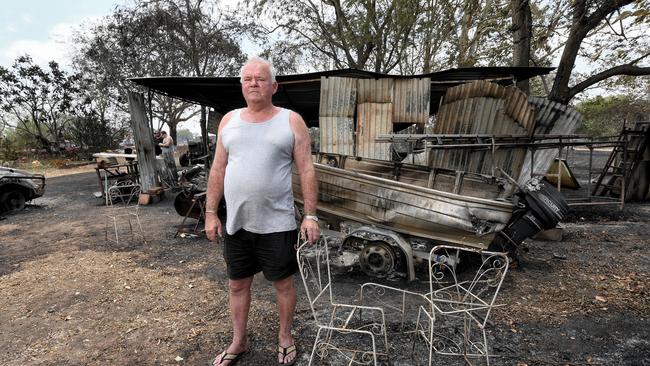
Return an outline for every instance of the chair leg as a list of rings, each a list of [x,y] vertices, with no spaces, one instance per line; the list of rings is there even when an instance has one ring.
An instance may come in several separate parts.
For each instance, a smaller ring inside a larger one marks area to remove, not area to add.
[[[144,244],[147,244],[146,237],[140,221],[138,215],[136,215],[136,220],[140,230],[140,232],[142,236]]]
[[[390,363],[390,357],[389,346],[387,336],[387,330],[385,316],[385,315],[382,309],[381,313],[382,319],[382,325],[381,325],[384,338],[386,353],[388,359],[389,365]]]
[[[422,316],[423,312],[422,307],[418,311],[418,316],[416,322],[416,327],[412,337],[412,343],[411,358],[414,359],[415,351],[415,343],[418,337],[422,337],[429,351],[428,362],[427,362],[429,366],[433,365],[432,364],[433,346],[433,320],[427,315]],[[429,328],[427,329],[419,324],[421,320],[428,321],[429,323]],[[429,331],[428,340],[426,333],[428,330]]]
[[[313,347],[312,346],[312,351],[309,360],[308,365],[311,365],[315,354],[316,354],[316,350],[322,329],[324,328],[320,327],[319,327],[317,332]]]
[[[486,365],[488,366],[490,365],[489,358],[488,348],[487,339],[486,333],[484,328],[482,329],[483,337],[483,344],[484,352],[486,360]]]
[[[377,366],[377,352],[375,338],[373,334],[371,332],[370,334],[372,342],[373,350],[373,354],[374,366]],[[388,353],[387,351],[387,355],[388,357]]]
[[[433,339],[434,335],[434,318],[430,318],[428,319],[429,323],[429,351],[428,362],[428,366],[432,366],[433,355],[434,345]],[[435,314],[432,315],[435,316]]]
[[[113,217],[113,223],[115,235],[116,240],[115,243],[119,245],[119,241],[117,225],[117,221],[116,217]]]

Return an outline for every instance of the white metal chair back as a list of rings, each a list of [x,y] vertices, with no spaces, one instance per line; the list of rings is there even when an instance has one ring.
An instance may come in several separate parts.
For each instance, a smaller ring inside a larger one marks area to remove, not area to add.
[[[423,314],[428,320],[428,332],[424,328],[420,333],[429,345],[429,365],[431,365],[433,351],[439,354],[448,355],[463,356],[468,364],[472,364],[470,359],[484,358],[489,366],[490,357],[485,329],[490,313],[494,307],[499,306],[495,302],[508,269],[509,261],[506,254],[481,250],[440,245],[433,248],[429,256],[429,275],[430,291],[426,296],[430,303],[430,308]],[[472,254],[481,259],[477,269],[463,263]],[[421,323],[418,318],[418,328]]]
[[[311,245],[307,242],[301,243],[300,238],[298,242],[297,257],[299,270],[312,313],[316,322],[320,324],[327,324],[329,319],[327,315],[323,313],[323,307],[330,307],[332,303],[332,285],[328,251],[328,241],[325,236],[321,236],[315,244]]]
[[[105,230],[106,228],[106,241],[119,244],[120,235],[120,231],[119,227],[123,224],[128,224],[128,228],[132,238],[135,238],[135,231],[138,230],[143,242],[146,243],[146,238],[139,217],[139,201],[141,190],[141,186],[130,181],[123,181],[109,187],[106,191],[106,196],[107,208]],[[109,222],[112,223],[112,230],[109,230]],[[138,224],[134,231],[134,224]]]
[[[301,244],[299,240],[296,254],[300,273],[312,313],[318,329],[309,361],[310,366],[316,354],[322,359],[328,357],[335,364],[377,365],[378,356],[388,356],[388,340],[386,332],[386,323],[383,309],[376,307],[338,303],[334,301],[332,290],[332,283],[328,250],[329,252],[328,237],[322,236],[315,244],[311,245],[306,242]],[[378,352],[377,341],[384,346],[385,352]]]
[[[431,251],[429,257],[430,297],[432,306],[436,307],[439,312],[448,314],[461,313],[467,313],[479,326],[484,327],[495,302],[508,268],[509,262],[506,253],[491,252],[475,249],[446,246],[436,246]],[[480,255],[481,261],[477,270],[464,270],[459,267],[462,255],[475,254]]]
[[[121,181],[123,182],[118,182],[114,185],[108,187],[106,194],[107,198],[107,205],[112,208],[135,208],[139,206],[139,198],[141,191],[141,187],[139,184],[135,184],[130,181]]]

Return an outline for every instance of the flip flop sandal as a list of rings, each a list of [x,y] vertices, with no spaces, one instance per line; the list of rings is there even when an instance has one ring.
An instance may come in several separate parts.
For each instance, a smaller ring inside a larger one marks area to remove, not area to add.
[[[297,350],[295,343],[287,347],[278,346],[278,351],[279,355],[281,355],[283,362],[289,354],[294,353],[295,353],[295,356],[293,360],[286,363],[280,362],[278,362],[278,366],[289,366],[294,365],[297,360]]]
[[[232,366],[237,364],[237,363],[247,351],[245,351],[238,353],[230,353],[224,350],[224,351],[215,358],[211,365],[214,366],[215,364],[217,365],[221,365],[224,361],[230,361],[229,365],[227,366]],[[216,364],[217,359],[219,360],[219,364]]]

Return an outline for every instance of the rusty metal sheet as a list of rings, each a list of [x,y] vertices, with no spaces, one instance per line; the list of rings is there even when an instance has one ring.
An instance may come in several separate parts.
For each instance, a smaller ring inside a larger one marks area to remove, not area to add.
[[[424,78],[416,79],[395,79],[393,101],[393,123],[418,123],[423,124],[427,122],[429,117],[430,103],[430,87],[431,83],[429,78]]]
[[[448,89],[439,110],[434,128],[434,134],[477,134],[500,135],[532,135],[535,123],[534,116],[534,110],[528,101],[526,95],[514,87],[505,87],[486,81],[478,81],[472,83],[464,84]],[[433,167],[483,174],[494,175],[497,166],[516,179],[524,162],[526,149],[522,148],[498,150],[493,153],[489,150],[473,151],[466,149],[444,150],[432,151],[430,159]]]
[[[375,159],[386,160],[391,160],[390,148],[389,144],[375,142],[376,137],[381,134],[392,133],[392,103],[361,103],[357,105],[357,128],[356,151],[356,156]]]
[[[535,118],[535,134],[568,135],[574,134],[578,127],[582,122],[582,115],[571,107],[539,97],[528,97],[529,103],[536,109]],[[535,152],[534,167],[531,164],[531,151],[527,152],[518,180],[518,184],[523,184],[532,177],[531,173],[545,173],[558,153],[558,149],[544,149]]]
[[[319,117],[320,147],[320,152],[344,155],[350,156],[354,156],[354,122],[352,117]]]
[[[384,78],[380,79],[357,79],[357,88],[358,92],[357,99],[357,104],[366,103],[389,103],[393,102],[393,92],[395,80],[390,78]]]
[[[321,77],[321,87],[320,94],[319,117],[354,117],[357,95],[357,80],[353,78],[331,77]]]

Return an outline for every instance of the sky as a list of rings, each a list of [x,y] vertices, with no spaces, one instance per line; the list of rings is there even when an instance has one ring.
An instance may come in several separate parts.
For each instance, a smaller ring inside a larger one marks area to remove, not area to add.
[[[116,6],[132,5],[135,0],[0,0],[0,56],[0,66],[10,68],[14,61],[19,56],[27,54],[39,65],[46,67],[51,60],[55,60],[65,69],[70,68],[71,62],[72,40],[73,32],[89,25],[112,13]],[[179,127],[188,128],[193,132],[200,131],[197,124],[188,122]],[[229,0],[224,0],[220,3],[226,6],[233,6],[237,1]]]
[[[55,60],[63,66],[70,65],[70,40],[73,30],[110,14],[116,5],[124,5],[129,0],[0,0],[1,9],[0,16],[0,66],[9,67],[19,55],[30,54],[36,63],[44,66],[51,60]]]

